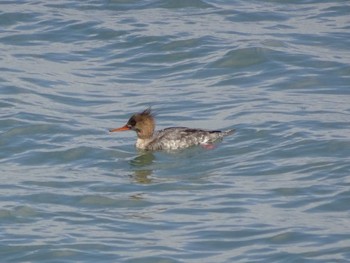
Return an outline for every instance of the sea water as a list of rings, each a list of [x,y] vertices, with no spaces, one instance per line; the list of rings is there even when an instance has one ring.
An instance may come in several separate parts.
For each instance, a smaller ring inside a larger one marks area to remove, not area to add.
[[[43,1],[0,1],[0,257],[2,262],[297,262],[350,262],[350,6],[348,1],[277,0],[259,1],[148,0],[144,1],[102,0],[75,1],[71,0]],[[213,149],[198,147],[176,152],[140,152],[133,147],[137,136],[132,132],[108,134],[108,129],[123,126],[132,114],[150,106],[154,109],[158,129],[173,126],[210,129],[236,129],[236,133],[217,143]]]

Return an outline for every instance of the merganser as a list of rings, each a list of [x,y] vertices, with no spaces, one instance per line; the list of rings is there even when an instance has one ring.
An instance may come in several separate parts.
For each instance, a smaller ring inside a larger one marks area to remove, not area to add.
[[[209,145],[215,141],[221,139],[226,136],[234,133],[234,129],[225,131],[196,129],[181,127],[172,127],[161,130],[155,132],[155,123],[154,116],[150,107],[142,112],[135,114],[128,120],[127,124],[119,128],[111,129],[108,131],[113,132],[132,130],[137,133],[137,137],[136,147],[143,150],[157,151],[158,150],[174,150],[181,149],[196,145]]]

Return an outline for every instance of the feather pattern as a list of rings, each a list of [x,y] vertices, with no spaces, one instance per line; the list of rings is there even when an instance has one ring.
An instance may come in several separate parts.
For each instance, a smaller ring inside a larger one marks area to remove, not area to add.
[[[171,127],[156,132],[153,137],[144,148],[146,150],[160,150],[164,149],[169,150],[175,150],[185,148],[191,146],[212,143],[223,138],[224,137],[233,133],[234,133],[234,130],[220,131],[211,131],[200,129],[195,129],[184,127]]]
[[[132,130],[136,132],[138,139],[137,137],[136,147],[140,149],[153,151],[158,150],[174,150],[186,148],[192,146],[203,144],[209,144],[221,139],[224,137],[234,133],[234,130],[221,131],[217,130],[210,130],[196,129],[184,127],[171,127],[155,132],[155,124],[154,115],[151,110],[151,107],[130,117],[126,125],[122,127],[109,130],[112,132],[119,131]]]

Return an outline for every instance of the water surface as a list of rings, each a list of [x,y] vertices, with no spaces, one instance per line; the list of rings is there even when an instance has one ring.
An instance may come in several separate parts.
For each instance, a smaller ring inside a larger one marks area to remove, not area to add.
[[[1,168],[0,199],[0,257],[7,262],[342,262],[350,261],[350,121],[350,22],[348,1],[172,1],[92,1],[24,1],[4,1],[0,2],[0,126],[0,164]],[[135,133],[108,134],[108,128],[123,126],[132,113],[144,110],[149,105],[156,111],[158,127],[183,126],[217,129],[236,128],[236,133],[209,150],[200,147],[172,153],[140,153],[134,147]]]

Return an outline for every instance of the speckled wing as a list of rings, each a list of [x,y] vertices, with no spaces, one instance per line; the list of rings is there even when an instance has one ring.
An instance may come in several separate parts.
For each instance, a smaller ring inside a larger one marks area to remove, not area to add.
[[[233,130],[223,132],[221,131],[210,131],[199,129],[194,129],[183,127],[171,127],[163,130],[158,131],[155,135],[155,140],[149,144],[148,148],[151,150],[158,150],[162,149],[173,150],[180,149],[196,145],[210,143],[222,138],[225,136],[233,133]]]

